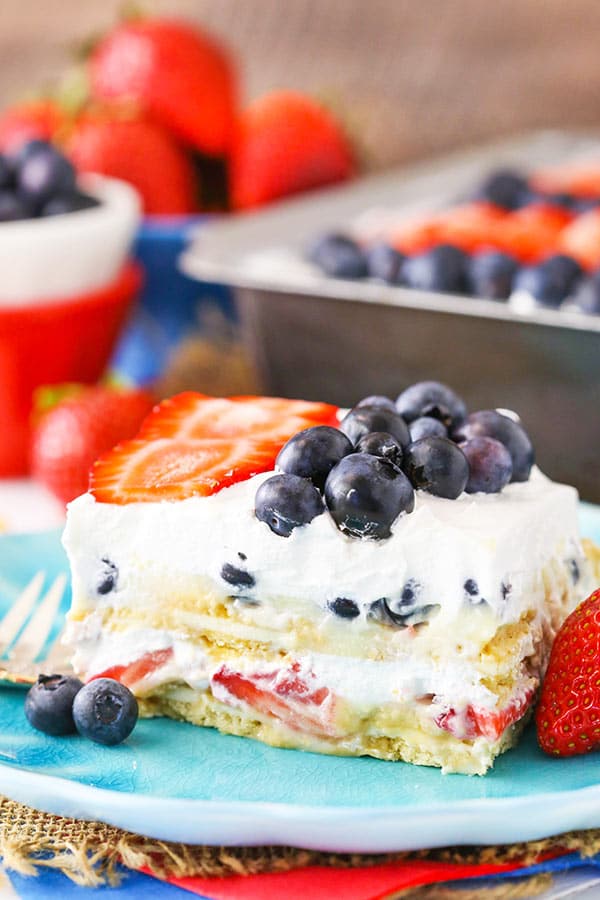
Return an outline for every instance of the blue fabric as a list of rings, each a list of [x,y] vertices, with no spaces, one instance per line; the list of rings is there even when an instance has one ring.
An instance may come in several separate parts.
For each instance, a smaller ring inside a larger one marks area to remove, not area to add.
[[[120,869],[123,879],[120,885],[114,888],[108,887],[86,888],[75,885],[71,880],[57,871],[46,870],[36,877],[27,877],[10,872],[9,876],[14,889],[21,900],[81,900],[95,898],[99,900],[133,900],[138,897],[147,900],[189,900],[193,897],[202,898],[182,889],[165,883],[147,875],[132,873],[125,869]]]
[[[145,281],[139,302],[118,345],[113,362],[114,367],[119,375],[137,384],[145,384],[160,376],[180,342],[186,337],[201,333],[207,312],[211,308],[216,308],[231,322],[237,319],[232,291],[221,285],[197,282],[180,272],[178,261],[193,231],[210,220],[208,216],[148,217],[139,230],[134,250],[135,256],[145,269]]]

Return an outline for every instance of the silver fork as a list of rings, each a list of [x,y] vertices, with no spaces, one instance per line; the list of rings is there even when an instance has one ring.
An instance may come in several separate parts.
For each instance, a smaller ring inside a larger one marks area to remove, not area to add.
[[[65,674],[71,671],[67,649],[61,645],[64,627],[50,645],[46,646],[51,631],[55,622],[60,603],[67,583],[67,574],[59,574],[44,594],[43,589],[45,575],[39,571],[26,586],[0,622],[0,679],[14,684],[32,684],[40,672]]]

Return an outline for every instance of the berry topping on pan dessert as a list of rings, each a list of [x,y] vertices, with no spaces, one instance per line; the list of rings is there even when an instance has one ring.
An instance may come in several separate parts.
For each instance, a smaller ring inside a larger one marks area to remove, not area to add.
[[[155,406],[134,439],[120,444],[93,465],[89,490],[70,505],[64,541],[73,570],[73,600],[69,629],[76,671],[84,681],[101,677],[119,680],[135,694],[142,715],[167,715],[280,746],[344,755],[365,755],[441,767],[444,771],[484,774],[496,756],[514,744],[535,700],[555,632],[588,591],[588,564],[578,535],[576,490],[552,482],[535,467],[532,442],[515,414],[495,409],[470,411],[451,388],[433,381],[407,386],[396,399],[371,395],[344,412],[329,404],[258,397],[213,398],[189,392]]]

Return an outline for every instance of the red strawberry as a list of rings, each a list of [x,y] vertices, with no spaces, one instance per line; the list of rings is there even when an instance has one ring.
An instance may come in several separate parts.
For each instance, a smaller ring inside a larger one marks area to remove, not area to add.
[[[594,209],[584,214],[576,217],[574,221],[563,230],[560,237],[558,251],[573,256],[585,269],[597,269],[600,265],[600,210]]]
[[[191,163],[186,154],[160,126],[140,118],[132,119],[120,118],[117,111],[106,110],[93,114],[87,113],[77,122],[66,143],[65,149],[79,171],[100,173],[122,179],[132,184],[141,194],[145,212],[149,214],[188,214],[197,210],[195,175]]]
[[[231,187],[234,207],[241,209],[256,207],[279,198],[348,179],[355,173],[355,162],[349,141],[331,114],[314,100],[300,93],[281,91],[267,94],[249,106],[240,117],[239,130],[232,160]]]
[[[89,470],[97,457],[119,441],[133,436],[153,404],[150,394],[141,390],[119,390],[102,386],[84,387],[76,386],[64,398],[42,415],[34,431],[32,449],[32,474],[62,500],[67,503],[87,490]]]
[[[282,445],[291,435],[311,425],[334,423],[336,407],[321,403],[259,397],[215,398],[192,392],[186,392],[164,401],[145,419],[136,439],[116,447],[94,465],[90,480],[90,489],[98,501],[122,504],[142,501],[181,500],[194,495],[206,496],[230,485],[271,469]]]
[[[586,753],[600,747],[600,588],[578,606],[565,620],[554,641],[536,715],[537,734],[540,747],[547,753],[554,756],[569,756]]]
[[[92,93],[98,98],[108,100],[123,99],[136,101],[144,112],[182,141],[209,155],[222,155],[228,151],[232,139],[235,110],[235,77],[231,61],[225,51],[203,31],[185,22],[158,18],[141,18],[125,21],[117,26],[97,45],[91,59],[90,68]]]
[[[90,491],[99,502],[121,504],[169,500],[174,501],[196,496],[207,496],[233,484],[273,468],[281,444],[270,441],[237,437],[194,439],[175,437],[147,441],[138,439],[121,443],[95,463],[90,475]]]
[[[600,197],[600,161],[591,159],[579,161],[546,168],[538,171],[533,175],[531,181],[534,189],[549,193],[564,193],[582,197]]]
[[[294,730],[310,734],[334,737],[337,733],[334,719],[335,707],[335,699],[326,687],[315,688],[297,675],[298,664],[294,664],[289,670],[279,670],[269,673],[246,675],[223,666],[212,676],[211,687],[216,698],[228,703],[239,700],[262,714],[275,717]]]
[[[451,708],[439,714],[435,720],[437,726],[462,740],[470,740],[483,736],[492,741],[498,740],[507,728],[520,720],[532,703],[535,692],[533,688],[529,688],[520,695],[511,700],[506,706],[493,710],[469,705],[459,712]]]
[[[192,392],[185,392],[164,401],[155,408],[145,421],[138,437],[148,440],[158,437],[172,437],[176,436],[196,438],[215,437],[254,436],[283,443],[293,434],[311,425],[324,424],[334,424],[337,408],[328,404],[268,397],[255,397],[215,398]]]
[[[34,139],[51,140],[64,122],[64,113],[56,102],[49,98],[14,105],[6,109],[0,117],[0,152],[10,152],[18,148],[21,144]]]
[[[138,659],[131,663],[113,666],[99,673],[92,675],[89,680],[100,678],[110,678],[118,681],[128,687],[132,688],[146,677],[169,662],[173,656],[173,649],[169,647],[164,649],[148,652]]]

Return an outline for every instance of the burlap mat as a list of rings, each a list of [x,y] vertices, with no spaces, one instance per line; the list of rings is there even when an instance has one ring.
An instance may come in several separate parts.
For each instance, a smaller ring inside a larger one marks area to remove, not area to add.
[[[247,875],[268,872],[281,872],[308,865],[348,867],[370,865],[399,860],[413,859],[472,864],[498,863],[516,861],[524,865],[533,863],[554,850],[577,851],[586,856],[600,852],[600,829],[570,833],[542,840],[495,847],[481,846],[442,848],[425,851],[380,855],[336,854],[274,846],[236,848],[193,846],[150,839],[98,822],[86,822],[43,813],[5,798],[0,798],[0,852],[5,868],[27,875],[36,875],[41,868],[58,869],[78,884],[85,886],[114,885],[119,879],[118,864],[134,869],[146,867],[160,877]],[[499,886],[492,894],[479,888],[445,894],[442,887],[436,884],[434,894],[425,889],[396,895],[401,897],[438,898],[501,897],[514,898],[531,896],[547,887],[548,878],[535,878]]]

